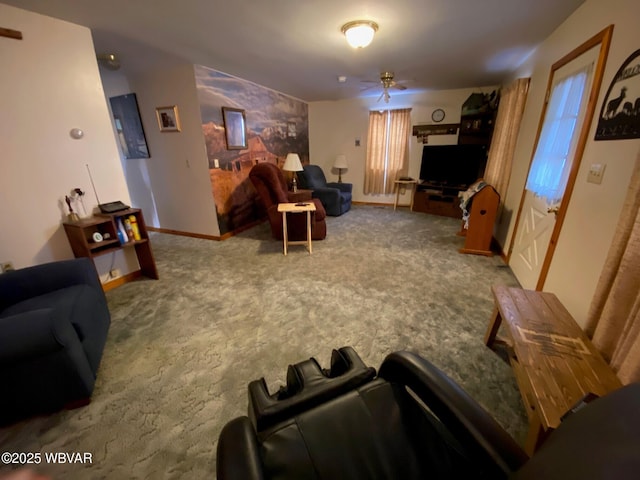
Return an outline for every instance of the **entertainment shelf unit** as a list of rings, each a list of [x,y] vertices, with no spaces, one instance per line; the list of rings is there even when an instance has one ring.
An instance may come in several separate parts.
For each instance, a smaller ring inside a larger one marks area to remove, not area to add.
[[[458,186],[437,184],[426,182],[417,185],[414,195],[413,210],[414,211],[456,218],[462,218],[462,211],[460,205],[459,193],[466,190],[468,186]]]
[[[139,264],[141,274],[149,278],[155,279],[159,278],[148,234],[141,209],[130,208],[109,214],[100,213],[88,218],[63,223],[66,234],[75,257],[85,257],[92,258],[121,250],[121,249],[134,247]],[[123,244],[118,240],[117,229],[117,219],[131,216],[135,216],[141,240],[131,240]],[[107,238],[99,242],[94,241],[93,236],[96,232]]]

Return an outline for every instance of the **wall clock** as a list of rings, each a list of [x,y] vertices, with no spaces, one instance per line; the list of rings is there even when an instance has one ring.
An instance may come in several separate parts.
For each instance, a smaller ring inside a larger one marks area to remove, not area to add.
[[[437,109],[432,112],[432,116],[431,117],[434,122],[439,122],[443,121],[445,117],[445,113],[443,109]]]

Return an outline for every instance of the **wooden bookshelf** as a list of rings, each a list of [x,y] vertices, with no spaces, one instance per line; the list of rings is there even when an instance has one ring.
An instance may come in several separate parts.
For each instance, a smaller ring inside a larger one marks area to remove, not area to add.
[[[109,214],[97,214],[92,217],[73,222],[63,222],[64,228],[73,252],[76,257],[84,257],[93,258],[127,248],[134,248],[140,267],[141,274],[149,278],[155,279],[159,278],[144,218],[141,209],[131,208]],[[135,217],[140,235],[140,240],[128,239],[124,244],[119,241],[117,233],[117,223],[119,219],[123,221],[130,216]],[[103,237],[102,241],[96,242],[93,237],[95,233],[99,233]]]

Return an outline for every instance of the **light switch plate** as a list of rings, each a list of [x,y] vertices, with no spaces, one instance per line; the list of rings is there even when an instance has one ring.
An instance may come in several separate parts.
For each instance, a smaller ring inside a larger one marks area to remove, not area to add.
[[[591,165],[590,169],[587,176],[587,182],[595,184],[601,184],[605,169],[606,165],[597,163]]]

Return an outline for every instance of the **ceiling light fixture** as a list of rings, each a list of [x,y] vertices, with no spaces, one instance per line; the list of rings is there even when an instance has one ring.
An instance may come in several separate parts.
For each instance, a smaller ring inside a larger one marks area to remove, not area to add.
[[[374,35],[378,29],[378,24],[372,21],[360,20],[349,22],[342,26],[341,30],[344,34],[350,46],[354,48],[363,48],[367,46],[372,42]]]
[[[120,62],[118,58],[117,58],[115,54],[98,54],[97,57],[98,62],[106,68],[110,70],[118,70],[120,67]]]

